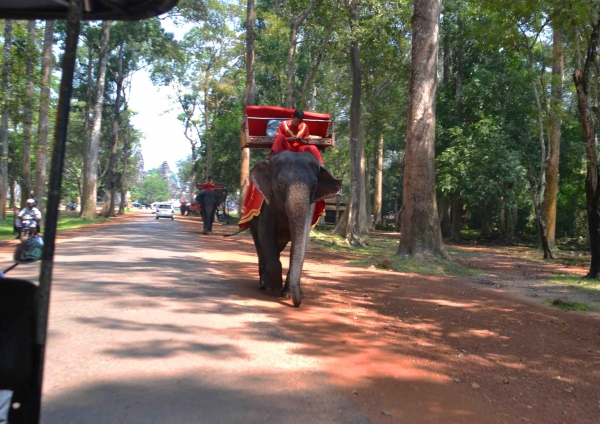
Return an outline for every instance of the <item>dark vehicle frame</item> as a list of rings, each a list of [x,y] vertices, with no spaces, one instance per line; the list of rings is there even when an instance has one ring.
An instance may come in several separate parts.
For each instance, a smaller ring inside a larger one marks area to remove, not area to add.
[[[169,11],[177,4],[178,0],[13,0],[0,0],[0,19],[30,20],[35,19],[62,19],[67,21],[66,41],[61,65],[62,69],[51,162],[47,190],[48,196],[40,271],[39,287],[28,281],[6,278],[0,282],[0,343],[0,390],[11,390],[14,394],[11,402],[18,402],[21,406],[15,412],[11,409],[8,420],[12,424],[36,424],[40,422],[45,349],[46,345],[48,317],[58,216],[61,196],[61,186],[65,158],[68,123],[78,41],[82,20],[113,20],[134,21],[154,17]]]

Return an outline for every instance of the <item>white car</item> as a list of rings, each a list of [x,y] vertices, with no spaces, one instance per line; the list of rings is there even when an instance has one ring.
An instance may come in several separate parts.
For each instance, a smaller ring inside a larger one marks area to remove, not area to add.
[[[173,221],[175,213],[173,208],[171,204],[160,204],[160,203],[155,205],[156,220],[157,219],[161,217],[171,218]]]

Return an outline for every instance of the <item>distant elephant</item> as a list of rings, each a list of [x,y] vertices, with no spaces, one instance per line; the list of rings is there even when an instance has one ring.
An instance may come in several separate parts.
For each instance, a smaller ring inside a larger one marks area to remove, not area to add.
[[[214,220],[217,207],[221,205],[222,201],[221,197],[214,191],[210,190],[205,190],[198,194],[195,198],[196,202],[200,204],[201,208],[200,213],[202,218],[203,224],[203,234],[212,234],[212,227]]]
[[[260,214],[250,221],[249,226],[257,252],[259,264],[259,288],[281,289],[280,295],[293,298],[294,307],[300,306],[303,297],[300,281],[315,206],[315,202],[335,196],[341,190],[341,181],[336,179],[311,153],[300,153],[284,151],[273,156],[270,160],[258,162],[252,169],[250,176],[256,188],[265,197]],[[290,265],[284,287],[282,283],[282,266],[280,260],[280,253],[291,240]]]

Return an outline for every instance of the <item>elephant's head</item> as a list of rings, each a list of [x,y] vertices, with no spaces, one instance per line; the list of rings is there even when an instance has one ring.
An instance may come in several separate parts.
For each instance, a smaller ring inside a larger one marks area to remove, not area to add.
[[[334,177],[329,170],[319,163],[311,153],[297,153],[285,151],[274,156],[271,160],[258,162],[253,168],[250,174],[251,179],[268,204],[272,203],[275,207],[285,211],[285,204],[296,199],[302,199],[312,203],[336,196],[341,190],[342,182]]]
[[[251,171],[250,176],[256,187],[263,196],[267,204],[285,214],[288,218],[292,245],[289,277],[290,291],[296,307],[300,304],[302,296],[300,288],[300,277],[307,245],[314,208],[314,203],[335,196],[341,189],[342,182],[335,178],[326,168],[319,164],[318,160],[310,153],[297,153],[285,151],[275,155],[271,160],[258,162]],[[274,275],[270,278],[282,278]]]

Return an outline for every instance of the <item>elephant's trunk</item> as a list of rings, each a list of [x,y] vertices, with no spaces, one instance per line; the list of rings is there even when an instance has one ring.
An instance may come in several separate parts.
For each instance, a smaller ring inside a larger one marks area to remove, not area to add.
[[[300,183],[295,183],[288,188],[288,195],[286,201],[286,210],[289,222],[291,241],[289,276],[289,287],[294,306],[298,307],[301,303],[303,295],[300,285],[300,281],[309,237],[311,223],[314,207],[310,202],[310,192],[307,185]]]

